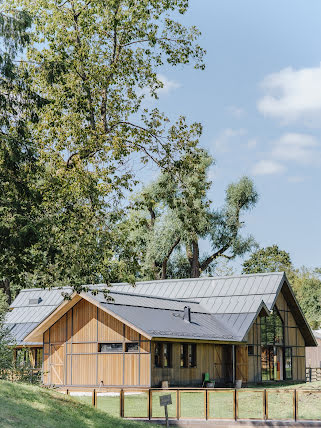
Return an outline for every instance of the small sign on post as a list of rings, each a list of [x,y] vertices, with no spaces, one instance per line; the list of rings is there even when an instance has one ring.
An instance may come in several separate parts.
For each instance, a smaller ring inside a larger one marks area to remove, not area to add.
[[[165,413],[166,423],[166,427],[170,426],[169,425],[168,420],[168,410],[167,406],[172,404],[172,398],[170,394],[166,395],[160,396],[160,406],[166,407],[165,408]]]

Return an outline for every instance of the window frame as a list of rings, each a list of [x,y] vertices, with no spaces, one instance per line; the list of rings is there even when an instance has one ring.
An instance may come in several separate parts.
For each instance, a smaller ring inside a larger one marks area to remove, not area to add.
[[[124,352],[127,353],[139,353],[139,341],[134,341],[132,342],[125,342],[125,348]],[[137,345],[137,349],[133,350],[127,350],[128,346],[132,346],[133,345]]]
[[[98,343],[98,353],[105,354],[111,354],[116,353],[114,354],[119,354],[124,352],[123,342],[102,342]],[[103,345],[121,345],[118,350],[113,349],[109,351],[103,351],[102,348]]]
[[[154,352],[154,364],[155,368],[172,368],[172,343],[170,342],[153,342],[155,343]],[[156,364],[156,359],[158,356],[158,361]],[[165,361],[167,361],[167,363],[165,366]]]
[[[195,343],[181,343],[180,346],[180,368],[196,368],[197,366],[197,344]]]

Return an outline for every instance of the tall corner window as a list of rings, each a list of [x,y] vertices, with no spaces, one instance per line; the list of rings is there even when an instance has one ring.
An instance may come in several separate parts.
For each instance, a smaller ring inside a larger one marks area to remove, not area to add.
[[[171,343],[163,342],[156,342],[155,344],[154,359],[155,367],[162,368],[168,368],[172,367],[172,345]]]
[[[123,343],[119,342],[120,343],[100,343],[98,348],[99,352],[104,353],[118,353],[123,352]]]
[[[180,345],[180,367],[183,368],[189,368],[196,367],[196,344],[189,344],[185,343]]]

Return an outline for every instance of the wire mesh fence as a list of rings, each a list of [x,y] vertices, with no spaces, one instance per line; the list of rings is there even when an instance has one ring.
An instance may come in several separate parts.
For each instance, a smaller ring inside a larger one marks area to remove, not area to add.
[[[202,388],[190,389],[184,388],[146,389],[102,389],[84,392],[78,391],[64,391],[76,400],[85,404],[89,404],[113,416],[119,416],[123,418],[138,419],[160,419],[165,418],[164,409],[160,404],[160,397],[170,394],[172,404],[168,406],[168,414],[170,419],[223,419],[246,420],[306,420],[321,421],[321,390],[287,389],[253,389],[249,388],[237,389],[214,389]]]

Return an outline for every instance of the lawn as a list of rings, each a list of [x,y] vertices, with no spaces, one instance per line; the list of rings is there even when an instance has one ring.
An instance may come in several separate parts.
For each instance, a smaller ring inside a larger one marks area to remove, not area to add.
[[[59,393],[36,386],[23,384],[0,381],[0,427],[5,428],[9,427],[30,428],[38,427],[45,428],[54,428],[58,427],[79,428],[85,427],[100,428],[146,428],[146,424],[138,422],[128,421],[113,417],[105,412],[95,409],[89,405],[85,404]]]
[[[270,419],[293,419],[293,389],[298,390],[298,416],[302,419],[321,419],[321,393],[312,390],[321,390],[321,382],[316,382],[309,384],[283,385],[267,385],[268,414]],[[263,410],[264,386],[252,388],[245,388],[238,391],[238,417],[245,419],[252,418],[263,419]],[[217,388],[209,392],[209,418],[234,418],[233,391]],[[196,418],[201,419],[205,418],[204,391],[200,390],[196,392],[180,391],[180,417],[185,419]],[[125,417],[147,417],[148,398],[146,393],[131,393],[127,392],[124,399],[125,409]],[[165,394],[172,394],[172,403],[169,407],[169,417],[175,418],[177,408],[176,397],[176,391],[170,390],[166,391],[152,391],[152,418],[164,417],[164,409],[159,406],[159,396]],[[113,396],[98,393],[97,408],[115,416],[119,416],[119,395]],[[75,400],[91,403],[91,396],[83,397],[74,397]],[[305,392],[308,388],[312,392]]]

